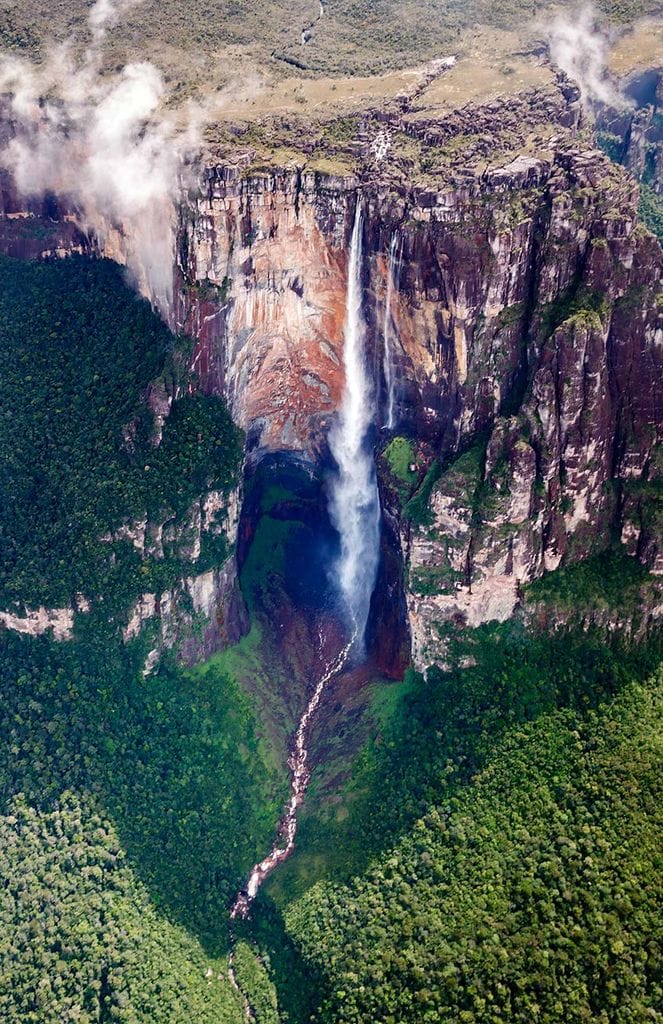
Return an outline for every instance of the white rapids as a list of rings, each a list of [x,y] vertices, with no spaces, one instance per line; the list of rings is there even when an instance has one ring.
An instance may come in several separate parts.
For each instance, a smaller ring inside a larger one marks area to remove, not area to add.
[[[299,723],[288,763],[291,773],[290,798],[278,832],[278,837],[269,854],[252,869],[245,887],[238,895],[231,911],[231,919],[248,917],[251,903],[255,898],[261,885],[274,868],[288,858],[294,847],[297,828],[297,812],[303,800],[310,778],[307,743],[311,721],[319,705],[326,686],[332,678],[344,668],[354,644],[355,638],[354,634],[350,640],[320,678]]]

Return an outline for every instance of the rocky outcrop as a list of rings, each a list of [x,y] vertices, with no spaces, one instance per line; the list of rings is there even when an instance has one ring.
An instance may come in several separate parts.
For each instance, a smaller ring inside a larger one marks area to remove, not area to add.
[[[149,674],[156,666],[163,651],[177,646],[180,657],[186,664],[194,664],[209,657],[213,653],[239,641],[248,626],[245,607],[238,586],[234,554],[219,568],[209,570],[199,575],[182,578],[174,587],[159,594],[147,593],[140,596],[133,608],[124,631],[125,643],[138,637],[146,624],[154,622],[155,628],[151,635],[154,642],[146,658],[144,673]]]
[[[234,488],[229,492],[214,490],[202,495],[180,522],[153,523],[143,520],[136,524],[124,525],[104,539],[111,541],[121,539],[130,540],[141,556],[161,560],[167,555],[176,557],[181,564],[189,562],[193,571],[199,564],[207,539],[216,538],[229,555],[219,564],[214,565],[202,572],[183,575],[171,586],[159,592],[146,592],[139,596],[130,612],[123,632],[125,643],[137,638],[145,625],[155,621],[156,628],[151,634],[154,644],[147,657],[146,674],[155,667],[162,652],[177,645],[182,661],[192,664],[239,640],[248,627],[245,605],[239,589],[235,548],[237,543],[240,507],[240,488]]]
[[[620,366],[632,373],[643,352],[621,364],[620,345],[615,345],[607,321],[594,311],[572,314],[543,344],[529,390],[516,416],[497,418],[484,451],[482,443],[452,464],[432,489],[428,523],[405,527],[410,565],[408,597],[415,660],[421,668],[445,655],[443,622],[476,626],[485,621],[509,619],[521,601],[523,586],[561,565],[582,559],[607,546],[617,533],[628,552],[655,574],[663,571],[660,472],[661,452],[660,341],[649,350],[656,361],[651,385],[641,377],[637,395],[621,376]]]
[[[145,626],[156,620],[156,628],[151,635],[154,645],[147,656],[146,674],[156,666],[162,651],[177,646],[182,661],[192,664],[238,641],[248,628],[247,615],[238,581],[236,553],[240,506],[240,487],[228,491],[214,490],[206,492],[180,521],[152,522],[145,517],[136,522],[123,524],[100,539],[109,544],[130,543],[143,561],[145,569],[154,567],[168,558],[183,567],[190,563],[191,575],[183,574],[167,589],[141,594],[128,612],[122,635],[126,643],[138,638]],[[57,642],[73,638],[76,613],[87,615],[97,601],[77,593],[74,606],[65,608],[14,609],[0,612],[0,626],[32,636],[51,635]],[[216,540],[216,564],[200,572],[205,545]],[[221,560],[218,552],[226,552]]]
[[[235,487],[228,492],[221,490],[211,490],[204,493],[183,516],[149,520],[146,516],[135,522],[123,523],[100,539],[108,543],[128,541],[141,556],[163,559],[166,553],[187,562],[196,563],[200,558],[206,538],[225,538],[228,550],[233,549],[237,540],[241,500],[241,488]]]
[[[534,624],[552,629],[572,618],[583,628],[592,626],[639,635],[663,616],[663,585],[655,582],[662,574],[663,501],[653,461],[660,460],[660,448],[637,482],[601,475],[600,440],[588,443],[589,452],[598,451],[595,462],[590,455],[583,477],[557,473],[546,481],[540,456],[542,438],[523,415],[497,421],[485,451],[481,443],[452,463],[433,487],[426,523],[405,524],[402,537],[410,558],[407,597],[414,663],[420,669],[445,660],[450,627],[477,626],[489,621],[504,621],[518,612]],[[605,604],[583,607],[582,597],[576,606],[556,609],[554,602],[530,600],[526,586],[561,565],[572,564],[604,549],[621,529],[619,536],[625,552],[638,558],[651,575],[633,609],[628,611]]]
[[[4,611],[0,612],[0,625],[10,630],[34,637],[51,633],[54,639],[60,641],[70,639],[73,633],[74,611],[70,608],[62,608],[50,609],[41,607],[33,610],[27,609],[22,613]]]
[[[559,604],[549,598],[542,600],[533,598],[527,593],[518,609],[517,614],[528,627],[538,631],[550,632],[567,629],[570,625],[585,632],[595,630],[607,636],[613,634],[639,642],[663,625],[663,582],[657,576],[642,585],[637,592],[637,605],[627,608],[611,605],[607,602],[581,605],[575,608]]]

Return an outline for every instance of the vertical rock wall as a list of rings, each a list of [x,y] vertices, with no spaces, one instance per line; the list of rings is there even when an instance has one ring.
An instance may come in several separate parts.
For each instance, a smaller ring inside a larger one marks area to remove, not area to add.
[[[637,222],[637,184],[577,131],[577,94],[562,87],[505,104],[455,114],[443,124],[402,125],[434,149],[451,145],[453,160],[414,185],[403,166],[360,163],[357,176],[343,177],[310,172],[304,165],[256,171],[248,159],[207,168],[180,208],[174,322],[194,338],[189,387],[223,395],[247,435],[251,457],[279,451],[299,452],[319,467],[328,457],[326,438],[343,390],[343,331],[347,270],[347,245],[357,200],[365,205],[363,288],[369,352],[381,409],[375,441],[386,417],[383,334],[388,254],[395,235],[399,254],[392,297],[397,429],[414,440],[422,476],[435,458],[446,467],[456,454],[481,439],[485,454],[478,483],[490,509],[477,520],[477,495],[459,497],[448,483],[432,490],[432,523],[411,527],[397,503],[385,506],[385,551],[375,612],[406,597],[416,651],[424,648],[421,619],[481,621],[511,614],[521,584],[569,560],[582,557],[616,534],[650,565],[658,565],[658,541],[637,494],[624,483],[648,483],[661,432],[662,260],[659,244]],[[75,228],[76,212],[23,206],[3,184],[3,246],[19,255],[42,255],[56,249],[95,247]],[[430,572],[422,595],[420,569],[450,577],[438,593]],[[499,138],[505,151],[491,161],[484,140]],[[35,224],[50,225],[37,253]],[[115,255],[122,252],[121,231],[109,232]],[[408,584],[400,567],[407,561]]]

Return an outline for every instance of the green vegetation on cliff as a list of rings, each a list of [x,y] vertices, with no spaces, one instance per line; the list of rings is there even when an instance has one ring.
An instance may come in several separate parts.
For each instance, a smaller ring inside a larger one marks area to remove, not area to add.
[[[590,291],[586,288],[578,287],[577,282],[573,282],[557,299],[546,304],[540,311],[542,336],[546,338],[551,336],[558,328],[572,321],[579,322],[589,328],[596,327],[600,329],[608,314],[609,304],[604,294],[599,291]]]
[[[602,609],[620,610],[636,617],[642,598],[642,586],[650,581],[655,586],[655,582],[646,569],[637,559],[628,555],[620,544],[580,562],[566,566],[542,577],[525,588],[526,604],[542,602],[551,607],[558,608],[567,615],[576,613],[583,615]]]
[[[154,447],[155,419],[144,400],[151,384],[165,395],[174,391],[173,353],[175,340],[150,307],[127,287],[115,263],[80,258],[37,264],[0,257],[0,328],[3,340],[3,411],[0,415],[0,450],[4,453],[0,470],[0,607],[16,602],[62,606],[71,604],[77,591],[90,597],[101,595],[117,610],[163,576],[163,567],[149,562],[144,567],[128,539],[110,544],[108,533],[147,514],[157,522],[182,520],[189,506],[208,488],[229,489],[236,481],[242,453],[241,438],[220,398],[185,396],[173,404],[159,447]]]
[[[643,222],[659,239],[663,244],[663,196],[659,195],[647,184],[641,182],[640,191],[640,198],[639,213]]]
[[[441,471],[440,464],[436,459],[429,468],[421,484],[415,493],[406,504],[404,510],[404,517],[419,526],[429,524],[432,520],[432,513],[430,507],[430,501],[434,486],[438,479]]]
[[[386,448],[383,455],[389,466],[391,473],[399,482],[407,487],[411,487],[416,480],[416,471],[410,467],[415,463],[415,455],[411,442],[405,437],[395,437]]]

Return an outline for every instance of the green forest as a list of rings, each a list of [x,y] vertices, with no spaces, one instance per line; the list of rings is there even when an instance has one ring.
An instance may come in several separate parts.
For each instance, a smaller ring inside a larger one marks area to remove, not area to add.
[[[0,491],[13,497],[0,505],[0,601],[5,608],[15,601],[28,605],[71,606],[77,592],[92,600],[104,597],[106,608],[121,613],[141,590],[164,589],[180,570],[175,557],[167,565],[141,560],[128,540],[111,543],[103,538],[116,528],[147,516],[155,523],[182,520],[189,506],[208,488],[228,489],[237,482],[243,442],[220,398],[186,395],[174,400],[158,447],[154,446],[155,421],[146,399],[149,387],[174,397],[177,385],[177,347],[185,343],[174,338],[148,305],[125,285],[120,268],[108,261],[77,258],[36,264],[0,257],[0,333],[3,362],[3,401],[0,416]]]
[[[310,881],[309,860],[317,874],[344,881],[362,871],[448,792],[468,784],[494,754],[496,744],[526,724],[554,711],[570,709],[582,713],[619,693],[631,680],[644,680],[659,667],[663,651],[663,640],[655,634],[648,643],[632,645],[617,637],[607,643],[603,631],[569,631],[533,634],[515,621],[461,632],[453,638],[450,656],[454,664],[447,672],[431,667],[426,677],[409,670],[403,684],[390,685],[391,699],[385,707],[383,687],[376,687],[374,715],[378,729],[354,763],[352,775],[340,793],[327,794],[314,815],[303,812],[300,849],[273,882],[278,898],[297,899]]]
[[[240,574],[253,627],[239,645],[192,669],[180,664],[176,649],[163,654],[154,673],[143,674],[150,630],[124,644],[121,630],[136,595],[226,559],[230,547],[223,536],[187,566],[176,550],[143,556],[126,540],[103,540],[128,521],[184,523],[191,504],[210,488],[227,491],[238,483],[243,440],[221,399],[189,395],[183,375],[187,342],[170,334],[109,262],[81,259],[35,265],[0,261],[0,320],[5,376],[0,441],[6,455],[1,472],[0,537],[2,548],[1,608],[72,603],[80,592],[92,601],[90,613],[77,615],[72,641],[0,632],[0,1020],[14,1024],[244,1024],[248,1011],[256,1024],[532,1024],[650,1024],[663,1021],[663,914],[662,637],[571,626],[543,633],[520,621],[448,630],[448,664],[394,682],[372,677],[324,765],[315,765],[294,854],[265,884],[249,922],[230,922],[229,910],[252,865],[270,849],[288,790],[284,752],[293,709],[285,699],[297,652],[271,664],[265,617],[276,619],[275,595],[286,594],[288,540],[304,549],[308,526],[280,519],[282,504],[295,502],[295,477],[258,495],[264,515]],[[650,579],[638,561],[612,549],[533,584],[527,597],[539,607],[632,611]],[[384,455],[398,481],[407,520],[424,519],[439,465],[409,502],[413,448],[398,438]],[[148,397],[154,387],[173,398],[159,443]],[[300,508],[310,522],[315,506],[308,490]]]
[[[0,640],[0,730],[3,740],[0,768],[3,894],[0,900],[0,1017],[9,1024],[43,1024],[64,1021],[178,1022],[232,1020],[236,1003],[227,978],[228,907],[246,872],[270,840],[285,795],[284,778],[272,770],[247,699],[229,678],[212,667],[186,671],[170,663],[147,681],[142,677],[140,650],[126,650],[120,642],[55,644],[47,639],[20,638],[7,632]]]
[[[343,886],[319,882],[286,910],[286,922],[307,960],[325,973],[326,991],[314,1019],[326,1022],[471,1022],[592,1021],[642,1022],[660,1019],[663,995],[661,844],[663,782],[660,772],[663,678],[660,673],[643,684],[628,683],[617,697],[583,713],[567,707],[510,728],[466,786],[453,784],[453,760],[434,800],[406,833],[362,874]]]
[[[258,735],[254,711],[234,680],[213,665],[186,671],[169,655],[149,680],[142,672],[149,636],[124,646],[119,629],[135,596],[150,586],[160,589],[186,568],[175,554],[141,559],[128,541],[109,542],[103,535],[139,517],[178,522],[208,488],[228,489],[237,482],[243,442],[220,399],[186,396],[173,401],[159,446],[154,444],[156,425],[146,398],[152,386],[175,395],[184,342],[172,336],[145,302],[128,289],[117,266],[101,260],[75,259],[39,264],[0,259],[0,320],[4,373],[0,523],[2,607],[71,603],[77,591],[91,598],[92,610],[78,619],[74,641],[62,643],[0,631],[0,858],[4,883],[0,903],[0,1018],[8,1024],[46,1024],[66,1021],[183,1024],[243,1020],[243,1002],[228,979],[228,905],[251,864],[268,843],[285,796],[284,770],[275,770],[273,754]]]

